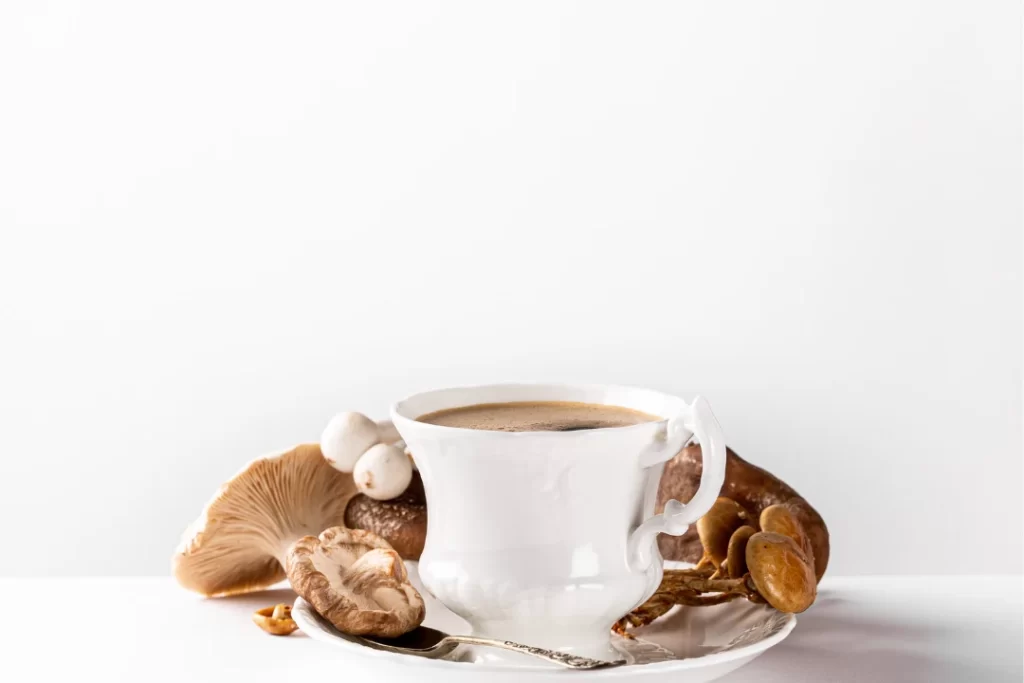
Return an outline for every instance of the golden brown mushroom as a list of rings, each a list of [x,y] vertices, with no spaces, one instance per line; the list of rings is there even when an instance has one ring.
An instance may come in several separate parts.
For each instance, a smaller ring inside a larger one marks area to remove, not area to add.
[[[706,517],[708,521],[700,529],[699,536],[704,546],[704,553],[699,564],[691,569],[670,569],[665,571],[662,581],[652,597],[616,623],[612,629],[626,636],[628,626],[638,627],[652,622],[678,604],[692,606],[719,604],[742,596],[753,602],[765,602],[783,612],[797,613],[805,610],[815,601],[817,585],[811,542],[795,510],[787,503],[767,506],[757,521],[758,531],[747,515],[739,515],[740,507],[729,499],[720,497]],[[735,527],[744,518],[752,523]],[[718,559],[724,546],[724,559]]]
[[[735,501],[725,497],[719,497],[709,511],[696,522],[697,531],[703,547],[703,554],[699,564],[702,565],[710,562],[716,569],[720,569],[728,556],[730,540],[734,532],[742,526],[755,524],[751,514]]]
[[[729,540],[727,556],[725,563],[725,574],[731,578],[741,578],[749,571],[746,559],[746,551],[749,539],[757,532],[753,526],[742,526],[733,533]]]
[[[817,586],[812,562],[807,558],[794,539],[776,532],[758,532],[749,538],[745,552],[750,577],[758,594],[774,607],[783,612],[798,613],[807,609],[815,600]]]
[[[287,556],[287,573],[293,589],[314,607],[316,611],[342,632],[354,635],[371,635],[394,638],[412,630],[421,624],[425,615],[425,607],[421,596],[410,583],[401,559],[396,551],[383,539],[368,531],[333,527],[322,532],[319,537],[309,536],[302,538],[293,545]]]

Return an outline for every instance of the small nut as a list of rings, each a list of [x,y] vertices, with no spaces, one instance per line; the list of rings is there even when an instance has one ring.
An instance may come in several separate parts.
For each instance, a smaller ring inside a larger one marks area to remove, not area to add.
[[[255,612],[252,617],[253,621],[262,629],[271,635],[284,636],[289,635],[299,628],[291,616],[291,607],[284,604],[279,604],[275,606],[263,608]]]

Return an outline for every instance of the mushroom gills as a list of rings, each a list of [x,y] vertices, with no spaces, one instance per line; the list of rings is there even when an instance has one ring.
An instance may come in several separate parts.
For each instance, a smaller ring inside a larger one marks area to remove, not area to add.
[[[374,581],[379,580],[381,569],[395,570],[397,580],[404,580],[405,571],[400,559],[394,551],[379,549],[370,549],[360,556],[351,549],[334,547],[325,553],[321,546],[310,558],[315,569],[326,577],[330,583],[332,590],[346,597],[361,610],[386,611],[397,609],[408,604],[408,596],[402,591],[391,586],[375,586],[367,585],[367,579]]]

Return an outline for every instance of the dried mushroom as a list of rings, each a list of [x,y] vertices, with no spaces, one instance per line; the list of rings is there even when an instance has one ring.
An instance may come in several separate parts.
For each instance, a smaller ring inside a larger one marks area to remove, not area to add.
[[[287,555],[287,574],[293,589],[339,630],[352,635],[370,635],[392,638],[411,631],[422,623],[426,612],[423,599],[411,584],[399,554],[385,541],[371,532],[334,527],[322,532],[319,537],[307,536],[297,541]]]

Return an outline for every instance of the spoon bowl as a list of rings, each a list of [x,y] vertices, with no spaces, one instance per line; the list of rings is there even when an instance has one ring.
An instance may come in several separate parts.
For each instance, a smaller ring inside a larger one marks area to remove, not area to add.
[[[459,642],[453,639],[448,638],[447,634],[429,627],[420,626],[412,631],[396,638],[384,638],[373,636],[364,636],[359,638],[368,646],[377,649],[398,653],[415,655],[433,659],[442,657],[450,653],[458,647]]]

